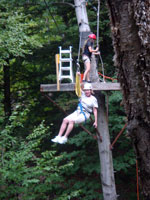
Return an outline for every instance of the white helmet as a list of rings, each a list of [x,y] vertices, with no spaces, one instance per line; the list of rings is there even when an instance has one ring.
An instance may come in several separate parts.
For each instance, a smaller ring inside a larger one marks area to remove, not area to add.
[[[89,83],[85,83],[83,89],[86,90],[92,90],[92,85]]]

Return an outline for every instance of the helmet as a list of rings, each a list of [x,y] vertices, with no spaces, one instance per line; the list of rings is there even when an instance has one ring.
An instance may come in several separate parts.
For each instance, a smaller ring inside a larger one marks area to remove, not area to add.
[[[83,89],[86,90],[92,90],[92,85],[89,83],[85,83]]]
[[[96,35],[94,34],[90,34],[88,37],[92,39],[95,39],[96,41]]]

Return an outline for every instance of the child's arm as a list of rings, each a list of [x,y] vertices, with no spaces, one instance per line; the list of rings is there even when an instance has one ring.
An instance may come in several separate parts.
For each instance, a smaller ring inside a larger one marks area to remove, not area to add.
[[[97,108],[95,107],[94,106],[93,110],[95,121],[93,125],[96,129],[97,127]]]

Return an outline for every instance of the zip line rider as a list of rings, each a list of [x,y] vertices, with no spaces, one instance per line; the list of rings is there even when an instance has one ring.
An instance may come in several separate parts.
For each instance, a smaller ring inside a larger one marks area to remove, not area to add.
[[[97,99],[91,94],[93,93],[92,86],[90,83],[85,83],[83,87],[82,94],[76,111],[64,118],[59,131],[58,135],[53,139],[50,140],[53,142],[54,142],[62,144],[66,143],[68,139],[68,137],[74,126],[74,124],[79,124],[89,119],[91,113],[92,113],[93,111],[95,120],[93,125],[96,129],[97,127],[97,112],[98,104]],[[63,135],[64,133],[64,137]]]
[[[91,34],[87,37],[89,38],[85,41],[85,43],[83,47],[83,52],[82,59],[84,63],[85,67],[85,71],[83,77],[83,82],[87,82],[86,81],[90,83],[91,82],[89,76],[89,75],[91,68],[91,58],[92,54],[98,55],[101,53],[97,50],[99,50],[98,46],[96,49],[92,49],[94,48],[94,40],[96,40],[96,36],[95,34]]]

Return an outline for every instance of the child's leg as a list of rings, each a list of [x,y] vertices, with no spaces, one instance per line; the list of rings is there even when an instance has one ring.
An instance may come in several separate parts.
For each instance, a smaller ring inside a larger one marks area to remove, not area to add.
[[[66,132],[64,136],[65,137],[67,138],[72,130],[74,126],[74,121],[69,121],[68,126]]]
[[[85,80],[89,81],[90,80],[89,77],[90,68],[91,68],[90,62],[86,62],[85,65],[86,65],[86,69],[84,73],[83,80]]]
[[[67,124],[70,122],[68,120],[64,118],[59,131],[58,136],[60,136],[60,138],[63,134],[67,126]]]

